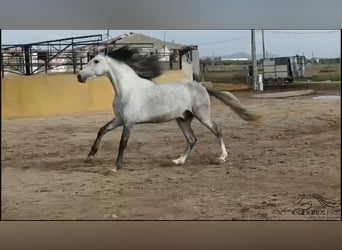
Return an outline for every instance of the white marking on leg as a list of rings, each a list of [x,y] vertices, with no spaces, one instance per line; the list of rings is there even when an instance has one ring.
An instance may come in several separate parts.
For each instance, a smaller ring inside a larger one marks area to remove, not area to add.
[[[218,139],[220,140],[221,150],[222,152],[220,157],[219,158],[220,162],[223,163],[226,161],[228,154],[224,143],[223,138]]]
[[[178,159],[172,160],[176,165],[180,165],[184,164],[184,163],[186,159],[187,155],[181,155]]]

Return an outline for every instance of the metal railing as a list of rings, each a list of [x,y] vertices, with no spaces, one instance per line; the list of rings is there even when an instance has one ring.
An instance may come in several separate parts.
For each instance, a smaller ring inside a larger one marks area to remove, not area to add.
[[[153,43],[122,43],[114,41],[110,43],[102,41],[102,35],[93,35],[89,36],[74,37],[27,44],[18,44],[2,45],[1,52],[1,74],[3,78],[8,73],[12,74],[29,75],[44,73],[60,73],[64,72],[75,73],[82,69],[90,60],[94,56],[98,53],[118,47],[126,45],[140,49],[142,54],[156,53],[161,62],[161,65],[164,70],[176,70],[182,68],[182,56],[188,53],[178,50],[174,50],[165,53],[159,52],[155,49]]]
[[[46,73],[58,67],[68,67],[72,66],[72,71],[76,72],[78,66],[82,66],[82,59],[86,57],[82,51],[82,48],[87,47],[95,49],[102,41],[102,35],[92,35],[88,36],[72,37],[62,39],[45,41],[41,42],[25,44],[17,44],[1,45],[1,73],[3,78],[6,73],[29,75],[45,72]]]

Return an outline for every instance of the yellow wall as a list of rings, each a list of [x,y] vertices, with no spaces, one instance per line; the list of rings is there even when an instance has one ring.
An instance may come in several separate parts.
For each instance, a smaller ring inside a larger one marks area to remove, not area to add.
[[[79,113],[110,111],[112,110],[112,104],[114,96],[114,91],[108,79],[104,77],[89,81],[85,84],[78,83],[75,75],[71,74],[55,74],[43,75],[31,76],[7,76],[3,78],[1,86],[2,90],[2,119],[8,119],[30,117],[35,117],[61,115]],[[182,71],[169,71],[154,80],[158,82],[163,83],[183,80],[183,75]]]
[[[188,81],[190,80],[182,70],[174,70],[172,71],[166,71],[165,73],[158,77],[153,80],[157,82],[159,83],[163,83],[176,82]]]

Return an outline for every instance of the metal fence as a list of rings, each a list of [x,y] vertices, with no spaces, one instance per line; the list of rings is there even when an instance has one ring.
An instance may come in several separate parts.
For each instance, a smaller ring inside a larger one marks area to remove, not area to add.
[[[44,72],[46,73],[51,72],[75,72],[80,69],[81,69],[85,62],[89,60],[89,54],[80,52],[65,52],[61,53],[57,52],[52,52],[39,51],[35,52],[31,52],[28,54],[24,52],[8,53],[2,53],[2,75],[4,76],[5,72],[16,74],[28,75],[37,74]]]
[[[163,70],[176,70],[182,68],[182,56],[185,54],[181,51],[173,50],[167,53],[162,53],[155,51],[153,43],[131,43],[127,44],[114,42],[114,43],[102,42],[102,35],[92,35],[90,36],[74,37],[28,44],[20,44],[2,45],[1,52],[1,74],[3,78],[7,74],[11,74],[30,75],[42,73],[61,73],[63,72],[76,73],[86,65],[93,56],[102,51],[126,45],[137,48],[143,54],[151,54],[156,53],[161,60],[161,66]]]
[[[96,48],[102,41],[102,35],[93,35],[87,36],[73,37],[27,44],[18,44],[2,45],[1,50],[1,65],[2,77],[4,77],[5,73],[9,73],[29,75],[45,72],[57,72],[63,70],[76,72],[78,67],[82,67],[83,63],[82,60],[90,56],[82,51],[83,47],[88,46]]]

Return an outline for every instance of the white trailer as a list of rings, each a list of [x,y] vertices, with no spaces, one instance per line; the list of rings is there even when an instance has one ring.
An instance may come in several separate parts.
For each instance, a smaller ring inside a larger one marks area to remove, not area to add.
[[[301,77],[305,77],[305,56],[294,56],[292,57],[265,58],[262,63],[263,69],[263,84],[274,84],[291,83],[297,78]]]

